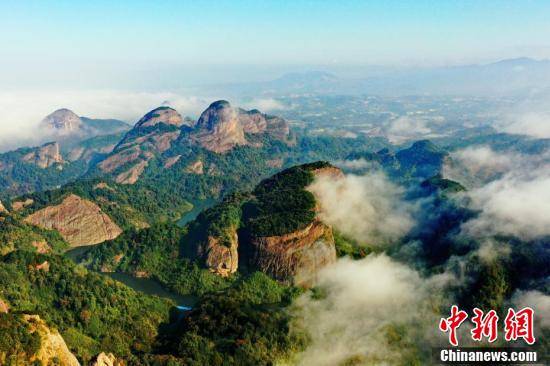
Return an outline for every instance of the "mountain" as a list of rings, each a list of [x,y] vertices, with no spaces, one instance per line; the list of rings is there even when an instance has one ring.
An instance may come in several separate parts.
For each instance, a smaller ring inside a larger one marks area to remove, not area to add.
[[[112,153],[97,165],[100,172],[112,176],[118,183],[133,184],[138,180],[149,164],[151,160],[155,158],[164,161],[163,165],[168,168],[172,167],[183,155],[175,153],[190,144],[215,153],[225,153],[238,146],[246,146],[261,147],[261,143],[244,135],[263,136],[289,144],[293,144],[288,124],[281,118],[264,114],[256,110],[247,111],[233,107],[226,101],[218,101],[211,104],[201,115],[196,123],[190,123],[182,118],[177,111],[168,107],[160,107],[149,112],[137,122],[133,129],[129,131],[114,149]],[[204,164],[199,159],[188,164]]]
[[[78,138],[88,138],[94,136],[106,134],[111,134],[127,130],[129,126],[125,122],[114,119],[94,119],[86,117],[80,117],[72,111],[64,107],[53,112],[44,118],[40,124],[42,130],[52,136],[56,136],[61,139],[68,139],[69,137]]]
[[[450,158],[449,152],[439,147],[427,139],[414,142],[410,147],[392,153],[389,149],[383,149],[375,153],[363,152],[350,154],[346,159],[351,160],[363,159],[371,163],[379,166],[389,175],[398,180],[417,179],[425,180],[441,173],[444,165]]]
[[[55,111],[50,114],[43,119],[41,123],[44,127],[57,133],[62,134],[70,134],[79,132],[83,128],[83,124],[81,118],[72,111],[68,109],[63,108]]]
[[[188,224],[187,233],[172,233],[180,237],[173,240],[181,245],[179,255],[197,262],[218,276],[227,277],[238,271],[245,273],[256,270],[263,272],[275,279],[289,283],[306,284],[319,269],[336,260],[336,253],[332,229],[316,217],[317,204],[316,199],[306,188],[317,176],[327,176],[332,179],[338,179],[343,176],[341,171],[322,161],[289,168],[263,181],[252,192],[229,195],[220,203],[204,211],[192,222]],[[127,247],[127,238],[105,243],[91,250],[84,261],[96,269],[107,268],[111,271],[124,270],[133,273],[145,273],[164,282],[170,274],[161,272],[163,267],[158,268],[150,266],[140,247],[146,243],[137,243]],[[157,253],[169,261],[175,247],[165,253]],[[174,279],[169,281],[173,284],[180,279]],[[147,239],[151,234],[143,236]]]
[[[529,58],[515,58],[486,64],[428,67],[396,67],[364,66],[340,68],[334,67],[335,72],[338,72],[338,76],[325,71],[293,72],[272,80],[250,83],[236,83],[206,87],[206,91],[221,93],[238,98],[276,97],[298,95],[373,95],[394,97],[416,95],[455,95],[466,96],[503,97],[531,95],[548,89],[550,78],[550,60],[537,60]]]

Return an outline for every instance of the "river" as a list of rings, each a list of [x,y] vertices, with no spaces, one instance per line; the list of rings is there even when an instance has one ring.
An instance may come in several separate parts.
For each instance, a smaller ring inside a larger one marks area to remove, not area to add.
[[[184,214],[178,221],[178,225],[183,227],[188,223],[193,220],[203,211],[208,208],[212,207],[217,201],[214,199],[208,199],[204,200],[193,202],[193,208],[189,211]]]
[[[194,306],[197,301],[197,297],[189,295],[181,295],[167,290],[158,282],[152,279],[146,278],[138,278],[128,274],[115,272],[116,273],[103,273],[103,274],[123,283],[137,291],[150,295],[154,295],[173,300],[176,304],[178,309],[183,310],[189,310]],[[183,226],[193,220],[204,210],[214,205],[217,201],[213,199],[208,199],[195,202],[193,209],[189,211],[178,220],[178,225]],[[77,263],[77,258],[89,250],[93,246],[81,246],[68,250],[65,255]]]
[[[176,303],[176,307],[181,310],[189,310],[197,303],[197,297],[189,295],[181,295],[170,291],[164,288],[160,283],[155,280],[147,278],[140,278],[124,273],[114,272],[112,273],[100,273],[122,283],[135,290],[149,295],[153,295],[165,298],[170,299]],[[65,253],[66,256],[76,262],[77,258],[91,248],[93,246],[81,246],[70,250]]]

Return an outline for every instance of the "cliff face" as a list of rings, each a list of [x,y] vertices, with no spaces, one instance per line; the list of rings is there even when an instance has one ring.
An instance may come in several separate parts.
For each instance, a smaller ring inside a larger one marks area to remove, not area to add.
[[[205,263],[208,269],[215,273],[224,277],[236,272],[238,268],[238,237],[236,231],[232,230],[229,243],[223,244],[219,238],[209,236],[206,245],[202,250],[204,250],[203,256],[205,259]]]
[[[291,142],[289,138],[290,130],[286,121],[281,118],[267,115],[255,110],[248,111],[238,108],[233,108],[229,102],[221,100],[213,103],[203,112],[196,125],[196,131],[192,134],[192,138],[203,147],[209,150],[219,153],[224,153],[239,145],[245,145],[248,143],[245,137],[245,133],[252,134],[267,134],[272,137],[285,142]]]
[[[66,366],[81,366],[74,355],[70,352],[65,342],[57,330],[50,329],[42,319],[37,315],[23,315],[24,319],[29,323],[31,333],[36,333],[40,336],[41,344],[40,348],[36,353],[29,358],[29,364],[37,363],[43,366],[55,365]]]
[[[31,152],[23,156],[23,161],[34,164],[44,169],[49,167],[55,164],[59,164],[63,163],[63,159],[60,150],[59,144],[55,142],[45,144],[40,147],[36,148]]]
[[[197,130],[192,134],[192,138],[203,147],[207,149],[218,153],[222,153],[227,151],[238,145],[245,145],[246,141],[243,127],[238,118],[238,113],[232,108],[228,102],[224,101],[218,101],[211,104],[201,115],[196,125]]]
[[[253,238],[251,243],[254,253],[252,261],[257,268],[280,281],[293,282],[298,285],[304,285],[311,281],[317,271],[324,266],[336,261],[336,253],[332,229],[317,219],[304,229],[279,236]]]
[[[59,205],[53,206],[49,206],[35,212],[26,218],[25,221],[43,228],[58,230],[64,239],[74,247],[79,246],[96,244],[116,238],[122,231],[96,204],[90,201],[83,199],[78,196],[71,194],[64,199]]]

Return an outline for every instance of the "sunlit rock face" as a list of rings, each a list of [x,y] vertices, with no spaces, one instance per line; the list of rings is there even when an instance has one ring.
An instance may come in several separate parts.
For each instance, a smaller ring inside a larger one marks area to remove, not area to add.
[[[25,221],[34,225],[47,229],[53,229],[58,230],[65,240],[74,247],[79,246],[96,244],[116,238],[122,231],[96,204],[73,194],[71,194],[64,199],[60,204],[46,207],[35,212],[26,218]]]
[[[306,285],[313,279],[320,268],[336,261],[336,253],[332,231],[330,227],[317,220],[303,229],[280,236],[262,237],[254,238],[251,243],[254,251],[253,263],[255,267],[280,281],[289,282],[299,285]]]
[[[196,130],[191,137],[203,147],[211,151],[219,153],[227,152],[237,145],[246,145],[246,141],[243,127],[238,118],[238,112],[226,101],[218,101],[211,104],[201,115],[196,125]]]

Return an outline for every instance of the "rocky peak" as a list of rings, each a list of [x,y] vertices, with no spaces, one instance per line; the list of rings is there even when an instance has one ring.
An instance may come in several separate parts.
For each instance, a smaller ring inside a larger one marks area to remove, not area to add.
[[[184,121],[182,117],[175,109],[165,106],[161,106],[151,111],[146,114],[137,122],[135,126],[136,128],[143,127],[148,127],[156,125],[159,123],[164,123],[170,125],[181,126]]]
[[[240,145],[244,145],[247,143],[245,138],[243,126],[239,120],[238,115],[238,111],[233,108],[227,101],[221,100],[213,103],[202,113],[196,125],[196,130],[191,137],[203,147],[209,150],[219,153],[227,152],[235,146]]]
[[[201,115],[197,122],[196,127],[213,131],[217,125],[229,123],[232,120],[236,119],[237,115],[236,111],[233,108],[228,101],[223,100],[219,100],[212,103],[210,105]]]
[[[63,163],[63,159],[60,150],[60,145],[56,142],[51,142],[43,145],[35,149],[31,152],[23,156],[23,160],[29,163],[33,163],[44,169],[49,167],[55,164],[59,164]]]
[[[57,110],[45,117],[42,121],[42,125],[57,132],[64,133],[71,133],[80,130],[82,125],[82,121],[79,116],[72,111],[66,108],[62,108]]]

